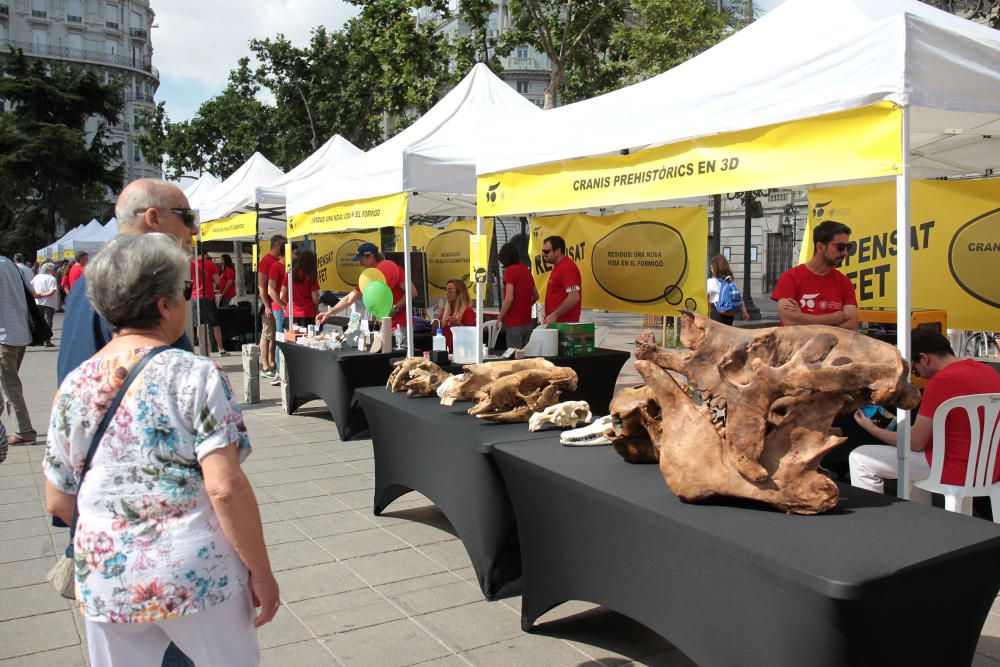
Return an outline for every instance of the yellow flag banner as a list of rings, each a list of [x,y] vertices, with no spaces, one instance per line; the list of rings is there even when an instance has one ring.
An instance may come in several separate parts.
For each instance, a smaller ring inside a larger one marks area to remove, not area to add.
[[[592,157],[478,176],[477,197],[479,211],[492,216],[584,209],[651,202],[762,188],[869,178],[898,174],[901,162],[901,110],[890,103],[880,103],[858,109],[747,130],[702,137],[619,156]]]
[[[708,223],[706,209],[699,207],[636,211],[617,215],[596,217],[579,214],[532,218],[529,250],[536,287],[543,302],[552,266],[543,260],[540,252],[545,237],[559,235],[566,241],[567,256],[577,263],[581,274],[583,307],[648,314],[677,315],[681,309],[695,310],[704,314],[708,312],[706,281]]]
[[[314,238],[316,246],[318,283],[321,289],[342,292],[353,290],[358,285],[358,279],[364,268],[354,258],[361,244],[368,242],[378,245],[380,241],[380,233],[376,231],[362,233],[352,232],[319,235]]]
[[[951,328],[996,331],[1000,326],[1000,179],[956,181],[916,181],[911,184],[911,220],[909,240],[911,251],[911,305],[915,308],[946,310]],[[812,255],[811,231],[820,221],[833,220],[844,223],[852,230],[849,254],[840,270],[853,282],[860,307],[895,307],[897,302],[896,279],[897,236],[895,226],[895,184],[890,182],[813,190],[809,194],[810,213],[800,259],[804,261]]]
[[[476,220],[458,220],[441,229],[423,225],[412,225],[410,231],[410,239],[411,247],[426,254],[427,268],[428,296],[434,298],[444,298],[447,280],[462,279],[470,289],[473,284],[470,274],[470,249],[469,240],[476,230]],[[495,224],[493,218],[483,218],[483,232],[487,239],[487,247],[491,247]]]
[[[254,211],[207,222],[200,224],[201,242],[221,240],[227,240],[250,237],[255,237],[257,228],[257,215]]]
[[[66,259],[74,259],[75,257],[74,251],[72,249],[68,249],[63,251],[63,258]]]
[[[335,204],[308,212],[292,216],[288,219],[288,238],[306,235],[346,231],[354,229],[370,229],[394,226],[401,226],[405,223],[408,193],[399,193],[392,195]]]

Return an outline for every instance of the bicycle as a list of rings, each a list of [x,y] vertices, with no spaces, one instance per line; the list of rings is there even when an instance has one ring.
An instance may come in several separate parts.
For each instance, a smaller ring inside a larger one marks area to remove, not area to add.
[[[996,332],[976,331],[967,331],[963,350],[966,357],[1000,359],[1000,337]]]

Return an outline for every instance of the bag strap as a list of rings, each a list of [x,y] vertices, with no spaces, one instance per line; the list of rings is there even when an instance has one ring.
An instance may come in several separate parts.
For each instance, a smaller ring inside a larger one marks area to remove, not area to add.
[[[78,485],[78,492],[81,487],[85,476],[90,467],[98,446],[111,420],[121,403],[129,387],[138,376],[148,362],[154,357],[160,353],[170,349],[170,346],[159,346],[151,350],[137,363],[123,383],[117,393],[114,400],[109,407],[98,426],[90,445],[82,468]],[[70,525],[70,548],[72,548],[78,517],[78,512],[75,505],[72,521]]]

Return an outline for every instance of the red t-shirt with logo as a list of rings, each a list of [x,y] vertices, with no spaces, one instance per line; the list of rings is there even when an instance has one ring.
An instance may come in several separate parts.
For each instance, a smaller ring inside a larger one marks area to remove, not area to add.
[[[220,283],[224,285],[229,281],[228,287],[221,294],[222,298],[227,299],[232,298],[236,296],[235,273],[235,269],[228,267],[222,270],[220,278]]]
[[[281,286],[285,284],[286,276],[286,272],[284,262],[277,258],[270,265],[268,269],[268,279],[275,281],[275,288],[280,293]],[[273,311],[280,312],[281,308],[273,299],[271,305]]]
[[[78,262],[73,264],[68,273],[66,283],[68,285],[68,289],[72,289],[73,285],[77,282],[84,272],[84,267]]]
[[[582,283],[579,269],[573,260],[568,257],[564,258],[558,262],[550,273],[547,285],[545,301],[545,314],[551,313],[561,306],[568,296],[567,289],[575,286],[580,293],[581,298],[574,307],[557,318],[557,322],[567,322],[572,323],[579,322],[582,306]]]
[[[531,322],[531,309],[534,283],[530,269],[520,263],[505,267],[503,275],[504,291],[506,293],[506,285],[512,285],[514,293],[512,305],[505,315],[503,322],[505,326],[512,327],[527,325]]]
[[[857,306],[857,301],[853,286],[849,279],[836,269],[832,269],[825,275],[820,276],[811,271],[804,263],[782,273],[770,299],[777,301],[783,298],[792,299],[798,303],[801,310],[804,314],[821,315],[842,311],[845,306]]]
[[[318,290],[318,284],[311,275],[304,275],[302,281],[293,281],[293,274],[288,274],[285,281],[286,289],[291,281],[290,297],[291,302],[289,306],[288,315],[295,318],[315,318],[317,311],[316,305],[313,301],[313,293]]]
[[[960,396],[985,393],[1000,393],[1000,375],[991,366],[972,360],[960,360],[952,363],[931,377],[924,389],[918,415],[933,419],[934,413],[943,401]],[[942,478],[944,484],[964,485],[970,448],[970,425],[965,409],[954,409],[948,415],[945,422],[945,456]],[[929,465],[932,459],[933,442],[929,441],[924,451]],[[993,482],[1000,480],[1000,465],[994,471]],[[992,434],[995,424],[991,424],[987,427]],[[980,410],[980,421],[984,417]]]
[[[259,276],[263,276],[265,281],[265,286],[264,307],[267,309],[272,309],[270,296],[267,290],[267,281],[269,278],[269,273],[270,269],[274,263],[279,261],[275,256],[270,253],[266,253],[260,260],[258,264],[257,271]]]
[[[196,263],[192,260],[190,264],[192,288],[193,288],[192,295],[194,298],[215,299],[215,291],[214,278],[218,273],[218,268],[214,261],[207,258],[202,258],[201,263],[201,275],[196,277]]]

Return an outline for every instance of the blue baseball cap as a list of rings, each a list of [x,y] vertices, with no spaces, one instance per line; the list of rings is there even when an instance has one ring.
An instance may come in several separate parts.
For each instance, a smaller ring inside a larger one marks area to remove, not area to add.
[[[359,261],[367,254],[378,254],[379,250],[375,244],[370,242],[364,242],[358,248],[357,253],[353,259],[353,261]]]

